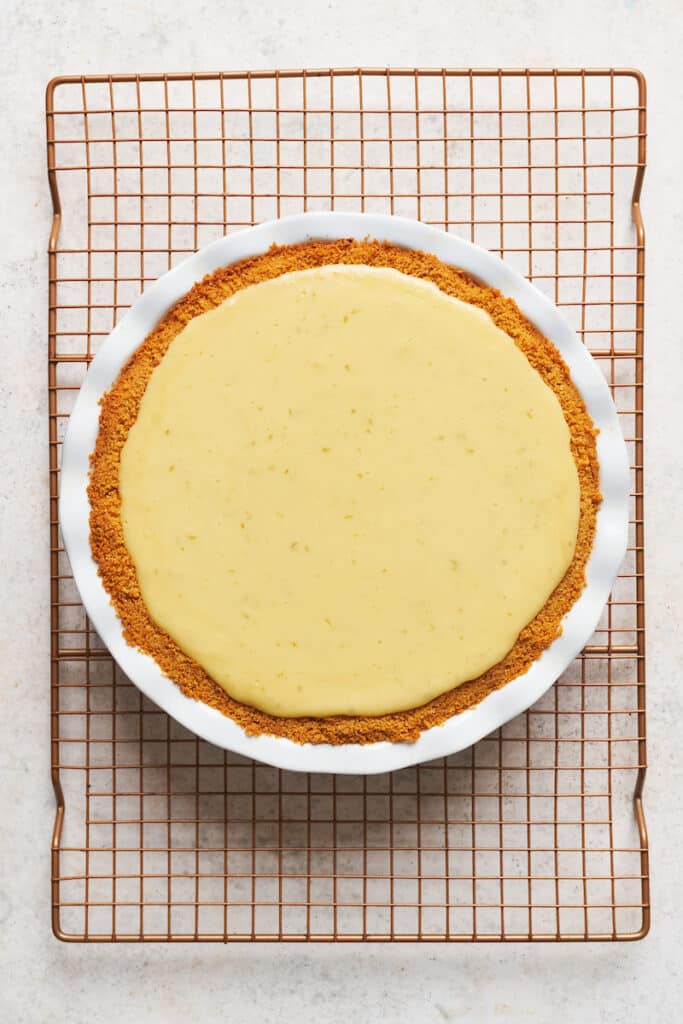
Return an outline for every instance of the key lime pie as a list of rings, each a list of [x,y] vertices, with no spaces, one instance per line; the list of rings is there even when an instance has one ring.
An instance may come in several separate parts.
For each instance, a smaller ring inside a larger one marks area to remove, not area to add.
[[[340,743],[409,740],[467,708],[527,669],[559,633],[562,618],[581,593],[599,502],[595,430],[558,350],[523,317],[514,302],[427,254],[375,241],[343,240],[273,248],[261,256],[221,269],[196,285],[165,317],[134,354],[103,401],[89,487],[92,552],[130,644],[149,654],[184,692],[224,712],[251,733],[269,733],[304,742]]]

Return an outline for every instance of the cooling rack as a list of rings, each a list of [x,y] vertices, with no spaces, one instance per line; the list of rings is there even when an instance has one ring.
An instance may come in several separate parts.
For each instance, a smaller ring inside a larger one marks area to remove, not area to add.
[[[645,765],[643,518],[643,367],[644,231],[638,203],[645,166],[645,82],[631,70],[340,69],[300,71],[69,77],[52,80],[47,89],[47,155],[54,219],[49,245],[49,339],[52,775],[57,803],[52,849],[52,923],[56,936],[68,941],[396,940],[549,940],[636,939],[647,933],[650,919],[647,839],[642,800]],[[607,609],[590,643],[549,693],[530,710],[463,754],[376,777],[308,775],[280,771],[219,750],[191,735],[144,698],[118,670],[84,614],[61,543],[57,518],[60,452],[66,421],[91,358],[103,339],[145,286],[193,250],[241,226],[308,209],[384,212],[415,217],[471,239],[502,256],[554,300],[593,354],[612,389],[631,457],[630,548]]]

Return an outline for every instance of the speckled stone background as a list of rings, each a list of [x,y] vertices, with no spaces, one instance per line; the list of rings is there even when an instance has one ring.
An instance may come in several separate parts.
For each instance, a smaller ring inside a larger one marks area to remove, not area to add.
[[[290,0],[286,3],[200,2],[178,5],[162,0],[4,1],[0,31],[1,206],[0,369],[0,1020],[20,1024],[214,1020],[267,1023],[299,1019],[410,1022],[546,1022],[672,1022],[679,1019],[682,998],[680,849],[683,845],[683,794],[681,638],[683,536],[680,391],[683,380],[683,333],[679,310],[683,293],[681,143],[683,17],[679,0],[577,0],[572,4],[533,0],[392,0]],[[54,807],[48,767],[48,606],[46,357],[46,249],[51,213],[45,170],[43,99],[46,81],[56,74],[392,64],[396,66],[639,66],[649,79],[649,162],[643,203],[648,239],[647,332],[647,436],[649,759],[646,805],[652,845],[654,929],[644,942],[628,945],[421,947],[410,946],[96,947],[61,945],[52,937],[49,925],[49,842]]]

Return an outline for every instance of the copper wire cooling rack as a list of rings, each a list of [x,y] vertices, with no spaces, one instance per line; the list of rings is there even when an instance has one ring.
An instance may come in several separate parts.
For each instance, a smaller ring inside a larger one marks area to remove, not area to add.
[[[649,927],[648,851],[642,801],[645,766],[642,403],[644,237],[638,202],[645,164],[645,83],[634,71],[426,70],[354,70],[71,77],[51,81],[47,93],[48,168],[55,215],[49,248],[49,355],[52,617],[52,768],[57,806],[52,852],[52,917],[55,934],[66,940],[569,940],[639,938]],[[501,255],[553,299],[590,349],[612,388],[632,461],[629,553],[593,640],[549,693],[526,713],[460,755],[374,778],[285,773],[224,752],[194,737],[145,699],[117,669],[83,612],[62,546],[57,521],[60,447],[67,419],[90,359],[115,323],[146,285],[198,247],[242,226],[289,213],[331,209],[406,214],[466,237]]]

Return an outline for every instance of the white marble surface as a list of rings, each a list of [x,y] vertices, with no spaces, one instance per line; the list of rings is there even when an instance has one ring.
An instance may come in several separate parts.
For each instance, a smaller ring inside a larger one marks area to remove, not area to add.
[[[683,992],[679,918],[683,905],[677,865],[683,840],[680,647],[683,468],[681,464],[680,385],[683,378],[683,346],[676,314],[682,290],[683,261],[678,240],[683,224],[680,172],[683,150],[679,128],[683,91],[680,67],[681,26],[679,0],[578,0],[571,5],[531,0],[445,3],[441,0],[347,0],[343,3],[293,0],[285,4],[134,2],[7,0],[3,8],[0,87],[2,224],[0,422],[0,692],[2,699],[0,721],[0,1020],[31,1024],[70,1022],[222,1020],[273,1022],[314,1017],[325,1024],[351,1013],[358,1022],[547,1021],[552,1013],[570,1023],[678,1020]],[[46,80],[58,73],[360,65],[640,66],[649,77],[649,158],[644,205],[648,239],[647,340],[647,430],[649,757],[646,803],[652,846],[654,926],[645,942],[617,946],[342,947],[94,947],[61,945],[49,929],[49,837],[54,813],[48,766],[48,590],[46,424],[46,246],[51,213],[44,166],[43,92]]]

